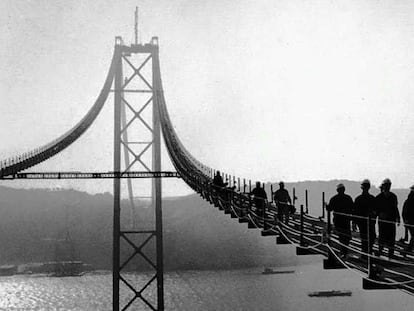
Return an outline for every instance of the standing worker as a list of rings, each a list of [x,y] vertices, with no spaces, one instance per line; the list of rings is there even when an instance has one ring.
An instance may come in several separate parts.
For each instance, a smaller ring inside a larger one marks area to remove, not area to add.
[[[253,201],[253,202],[256,207],[257,212],[260,217],[264,218],[264,212],[265,204],[267,199],[267,195],[265,190],[261,187],[261,184],[258,180],[256,183],[256,187],[254,188],[250,194],[254,196]]]
[[[219,207],[221,205],[222,208],[227,208],[228,206],[228,197],[226,189],[227,183],[224,183],[220,171],[217,171],[216,174],[213,179],[213,187],[215,190],[217,194],[219,199],[217,203]]]
[[[361,184],[362,194],[358,196],[355,200],[354,205],[354,215],[356,216],[354,221],[357,223],[360,232],[361,244],[361,250],[362,254],[361,259],[367,259],[367,253],[371,255],[372,247],[376,238],[375,227],[376,218],[375,211],[375,197],[369,193],[369,190],[371,185],[369,179],[364,179]],[[369,233],[368,230],[368,218],[372,219],[369,224]],[[368,246],[368,242],[370,242],[369,249]]]
[[[400,217],[398,207],[398,203],[397,196],[390,191],[391,187],[391,181],[387,177],[382,183],[382,190],[380,194],[376,198],[376,208],[378,216],[379,238],[378,240],[379,244],[379,250],[377,255],[380,256],[385,245],[388,247],[388,257],[390,258],[394,256],[394,249],[396,233],[396,224],[400,225]]]
[[[414,185],[410,187],[410,192],[403,206],[402,216],[404,223],[410,234],[410,240],[408,245],[405,250],[405,254],[412,251],[414,246]]]
[[[213,185],[217,187],[215,188],[222,188],[228,185],[226,184],[228,183],[224,183],[220,171],[217,171],[216,174],[213,179]]]
[[[350,242],[351,238],[351,221],[353,206],[353,201],[351,197],[345,193],[345,186],[341,183],[336,186],[337,194],[331,198],[327,207],[327,211],[333,211],[334,215],[333,222],[335,230],[338,235],[340,244],[342,243],[340,248],[341,250],[341,257],[345,258],[348,253],[348,246]]]
[[[291,200],[289,193],[285,188],[284,182],[280,180],[279,184],[279,188],[274,194],[274,200],[278,209],[278,217],[279,221],[283,221],[283,218],[285,218],[285,223],[287,223],[288,222],[290,210]]]

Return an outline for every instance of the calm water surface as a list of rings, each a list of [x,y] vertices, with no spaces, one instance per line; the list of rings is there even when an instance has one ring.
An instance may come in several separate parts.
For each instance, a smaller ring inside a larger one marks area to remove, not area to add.
[[[370,310],[374,311],[385,310],[413,311],[414,297],[395,290],[379,291],[362,291],[361,286],[361,279],[350,271],[323,271],[319,263],[301,266],[280,268],[283,270],[295,270],[294,274],[284,274],[262,275],[260,269],[221,271],[192,271],[167,273],[165,277],[166,303],[166,310],[307,310]],[[111,310],[112,289],[111,285],[112,277],[109,272],[101,272],[77,277],[55,278],[43,276],[16,276],[0,278],[0,310]],[[309,297],[307,293],[320,290],[352,290],[352,297],[341,297],[321,298]],[[143,284],[150,278],[150,274],[130,274],[126,277],[132,282]],[[155,300],[155,287],[151,287],[143,294],[150,302]],[[133,296],[133,292],[124,287],[122,299],[125,303]],[[131,310],[148,310],[142,303],[136,302]]]

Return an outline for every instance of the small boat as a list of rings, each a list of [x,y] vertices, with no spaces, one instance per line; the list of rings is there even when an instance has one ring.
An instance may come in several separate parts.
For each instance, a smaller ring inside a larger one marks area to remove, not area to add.
[[[84,265],[82,261],[62,261],[58,262],[54,262],[53,265],[54,271],[49,275],[51,276],[58,277],[77,276],[81,276],[85,273],[83,268],[83,264]]]
[[[331,290],[329,291],[322,291],[312,292],[308,293],[308,296],[311,297],[329,297],[348,296],[352,296],[352,292],[350,291]]]
[[[288,274],[296,272],[293,270],[282,270],[276,271],[270,268],[264,268],[264,271],[262,271],[262,274]]]

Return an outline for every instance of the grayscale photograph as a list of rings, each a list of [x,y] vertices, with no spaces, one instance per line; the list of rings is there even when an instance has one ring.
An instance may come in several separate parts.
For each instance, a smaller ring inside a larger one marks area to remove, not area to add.
[[[412,311],[414,304],[414,170],[410,168],[414,160],[414,63],[414,2],[407,0],[319,0],[0,0],[0,291],[0,310],[119,311],[123,310],[220,311]]]

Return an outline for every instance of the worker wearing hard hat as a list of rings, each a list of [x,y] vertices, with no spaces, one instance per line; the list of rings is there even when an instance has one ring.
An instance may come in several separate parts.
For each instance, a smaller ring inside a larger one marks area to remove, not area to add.
[[[262,186],[261,188],[261,184],[258,180],[256,183],[256,187],[252,190],[250,194],[254,196],[253,198],[253,202],[256,209],[256,214],[257,212],[258,216],[264,219],[265,215],[265,208],[267,201],[267,195],[265,190]]]
[[[350,242],[351,238],[351,222],[353,207],[353,201],[351,197],[345,193],[345,186],[341,183],[336,186],[337,194],[331,198],[327,207],[327,211],[333,211],[334,215],[333,222],[334,226],[339,238],[339,242],[342,243],[340,248],[341,250],[341,257],[346,257],[348,253],[348,246]]]
[[[406,249],[405,248],[406,253],[410,252],[413,250],[414,244],[414,185],[410,187],[410,192],[403,206],[402,217],[405,225],[410,234],[410,241]]]
[[[390,191],[391,187],[391,181],[387,177],[382,183],[381,187],[382,191],[376,198],[376,208],[378,216],[379,236],[378,243],[379,241],[379,250],[377,255],[381,255],[384,246],[388,246],[388,257],[390,258],[394,256],[394,251],[396,232],[396,224],[400,225],[400,213],[399,215],[397,196]]]
[[[364,179],[361,184],[362,194],[355,198],[354,206],[354,210],[355,220],[354,220],[357,224],[360,232],[361,244],[362,259],[367,259],[367,253],[371,253],[372,247],[376,237],[375,228],[376,217],[375,210],[375,197],[368,192],[371,186],[369,179]],[[368,223],[369,219],[370,217],[370,222]]]
[[[274,200],[278,209],[278,217],[279,221],[283,221],[286,223],[288,223],[290,211],[291,203],[291,199],[289,193],[285,188],[285,185],[283,181],[279,181],[279,187],[280,187],[274,194]]]

